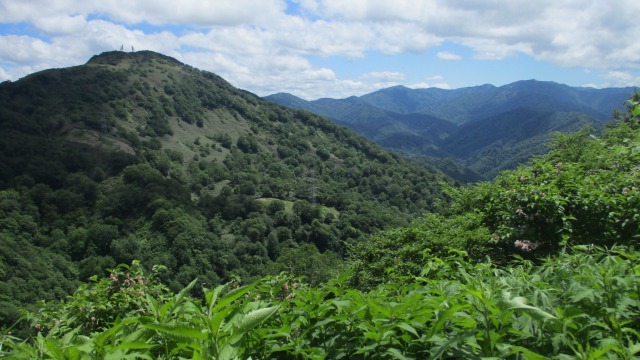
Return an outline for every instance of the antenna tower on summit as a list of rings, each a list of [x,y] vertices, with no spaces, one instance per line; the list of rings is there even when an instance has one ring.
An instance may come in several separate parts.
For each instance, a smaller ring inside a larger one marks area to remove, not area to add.
[[[308,190],[309,196],[309,200],[311,204],[316,204],[316,195],[317,189],[315,176],[313,170],[312,172],[311,170],[309,180],[308,178],[309,186]]]

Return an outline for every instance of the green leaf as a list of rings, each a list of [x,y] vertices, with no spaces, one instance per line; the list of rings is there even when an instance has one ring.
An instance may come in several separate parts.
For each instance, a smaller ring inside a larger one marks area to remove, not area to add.
[[[125,358],[125,355],[122,349],[116,349],[116,351],[106,354],[105,354],[103,359],[106,360],[120,360]]]
[[[229,284],[224,284],[216,287],[215,289],[211,290],[205,291],[205,297],[208,308],[209,313],[210,315],[213,310],[213,308],[221,292],[229,286]]]
[[[118,344],[117,348],[130,350],[131,349],[137,349],[135,350],[144,349],[151,349],[158,346],[157,344],[150,344],[142,342],[130,342],[126,343]]]
[[[640,343],[633,343],[635,344],[631,344],[628,348],[628,352],[633,355],[638,354],[636,353],[640,352]]]
[[[556,316],[546,312],[539,308],[526,304],[526,299],[522,297],[515,297],[511,298],[511,293],[507,291],[503,291],[502,298],[503,302],[507,305],[509,309],[514,309],[521,310],[528,314],[539,318],[548,319],[556,319]]]
[[[432,327],[427,335],[427,339],[430,339],[432,337],[442,329],[446,322],[452,318],[454,314],[460,310],[464,309],[466,306],[459,304],[457,304],[438,314],[438,319]]]
[[[389,348],[388,350],[387,348],[387,353],[390,354],[393,358],[403,360],[409,360],[413,358],[406,357],[400,350],[399,350],[395,348]]]
[[[376,349],[377,349],[378,345],[379,344],[375,343],[373,344],[359,348],[359,350],[354,354],[366,354],[370,352],[371,351],[373,351],[374,354]]]
[[[218,303],[212,308],[210,314],[224,307],[244,295],[256,286],[260,281],[259,279],[251,284],[232,290],[219,299]]]
[[[510,350],[510,355],[522,354],[528,360],[544,360],[549,358],[546,356],[541,355],[521,346],[513,346]]]
[[[402,329],[406,330],[406,331],[411,333],[414,335],[418,338],[419,338],[419,334],[417,332],[415,328],[410,325],[406,323],[401,323],[396,326],[400,327]]]
[[[190,327],[183,325],[172,325],[153,323],[148,323],[143,326],[155,331],[164,335],[178,339],[185,340],[190,340],[195,339],[202,340],[207,338],[207,334],[200,329]]]
[[[260,323],[277,312],[280,306],[271,306],[273,307],[264,308],[252,311],[244,316],[242,320],[237,329],[239,333],[244,333],[252,329]]]
[[[573,295],[570,300],[574,303],[576,303],[580,301],[585,298],[587,298],[591,301],[595,300],[594,299],[595,289],[586,288],[585,289],[578,293]]]
[[[184,288],[174,297],[173,302],[172,312],[180,305],[181,305],[182,301],[187,295],[191,290],[196,283],[197,282],[197,278],[196,278],[189,284]]]
[[[209,327],[213,337],[217,337],[222,325],[224,320],[228,314],[238,309],[230,306],[226,308],[219,311],[213,316],[209,322]]]

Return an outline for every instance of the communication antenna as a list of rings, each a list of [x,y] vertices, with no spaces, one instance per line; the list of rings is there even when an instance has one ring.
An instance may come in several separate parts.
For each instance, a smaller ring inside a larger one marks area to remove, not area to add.
[[[309,184],[308,192],[309,194],[309,199],[310,203],[315,205],[316,203],[316,194],[317,190],[316,181],[313,170],[310,172],[310,176],[308,180]]]

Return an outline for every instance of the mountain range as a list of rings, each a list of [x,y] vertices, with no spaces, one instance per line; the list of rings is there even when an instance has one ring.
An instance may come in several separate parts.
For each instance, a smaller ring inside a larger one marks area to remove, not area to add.
[[[569,86],[552,82],[525,80],[502,86],[485,85],[449,90],[435,88],[415,89],[399,86],[383,89],[363,96],[340,99],[325,98],[312,101],[307,101],[286,93],[282,93],[266,96],[266,100],[294,108],[307,110],[328,117],[337,123],[348,127],[389,149],[414,156],[427,156],[442,159],[450,158],[455,160],[486,179],[492,178],[504,169],[511,169],[528,160],[531,156],[543,153],[551,133],[572,131],[588,125],[600,129],[634,92],[634,87],[600,89]]]
[[[317,114],[270,103],[233,86],[215,74],[192,68],[162,54],[146,52],[105,52],[76,67],[40,71],[14,82],[0,83],[0,358],[111,359],[200,359],[529,358],[632,358],[640,352],[639,253],[640,227],[640,93],[636,93],[599,138],[585,130],[556,136],[550,151],[514,171],[504,171],[493,180],[466,187],[421,162],[405,158]],[[454,125],[453,132],[483,123],[448,149],[434,147],[433,151],[473,152],[472,142],[511,137],[516,146],[532,139],[527,135],[566,122],[565,114],[584,114],[586,121],[605,121],[580,111],[546,113],[531,107],[519,107]],[[409,128],[419,128],[426,116],[443,121],[437,115],[389,112]],[[433,129],[423,133],[444,142],[453,136]]]

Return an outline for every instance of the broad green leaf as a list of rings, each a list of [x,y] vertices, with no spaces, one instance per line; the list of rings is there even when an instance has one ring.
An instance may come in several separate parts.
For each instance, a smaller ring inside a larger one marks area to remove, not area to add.
[[[238,326],[237,331],[242,334],[252,329],[256,326],[261,322],[274,314],[279,310],[279,306],[272,306],[272,307],[255,310],[245,315],[242,320]]]
[[[251,284],[234,289],[230,291],[219,299],[217,304],[211,309],[210,316],[214,312],[224,307],[244,295],[255,287],[260,281],[259,279]]]
[[[152,344],[141,342],[126,342],[128,343],[123,343],[118,345],[117,348],[122,349],[128,350],[133,349],[151,349],[158,346],[157,344]]]
[[[414,327],[406,323],[399,323],[401,324],[397,324],[397,326],[411,333],[417,337],[419,337],[419,335]]]
[[[209,313],[210,315],[213,310],[213,308],[221,292],[225,290],[230,284],[224,284],[216,287],[215,289],[211,290],[206,290],[205,288],[205,299]]]
[[[395,348],[390,348],[385,351],[393,357],[393,358],[401,360],[411,360],[412,358],[407,357],[399,350]]]
[[[104,355],[104,360],[120,360],[125,358],[125,354],[123,350],[121,349],[116,349],[115,351]]]
[[[377,349],[379,344],[375,343],[373,344],[359,348],[357,352],[354,354],[366,354]]]
[[[548,359],[548,356],[544,356],[530,350],[524,347],[518,346],[512,346],[510,349],[510,355],[522,354],[528,360],[543,360]]]
[[[427,334],[427,339],[429,339],[441,331],[442,328],[447,321],[451,320],[455,313],[465,308],[467,306],[459,304],[455,304],[457,305],[452,306],[445,311],[438,314],[438,320],[433,325],[429,331],[428,336]]]
[[[220,330],[222,326],[223,322],[227,316],[229,314],[233,311],[238,310],[234,307],[228,306],[227,308],[219,310],[216,314],[212,316],[209,322],[209,327],[213,337],[217,337]]]
[[[633,355],[634,355],[640,352],[640,343],[633,343],[635,344],[631,344],[628,348],[628,352]]]
[[[528,314],[539,318],[548,319],[557,319],[554,315],[546,312],[539,308],[526,304],[526,299],[522,297],[515,297],[511,298],[511,293],[507,291],[503,291],[502,298],[503,302],[507,305],[509,309],[514,309],[521,310]]]
[[[197,278],[196,278],[184,288],[174,297],[173,301],[173,305],[171,309],[172,312],[176,310],[178,306],[182,305],[182,301],[187,295],[191,290],[196,283],[197,282]]]
[[[202,340],[207,338],[207,334],[200,329],[191,327],[184,325],[173,325],[153,323],[148,323],[143,326],[162,334],[179,339],[187,340],[196,339]]]
[[[377,342],[380,341],[382,335],[377,332],[373,332],[369,331],[364,333],[364,337],[372,340]]]

